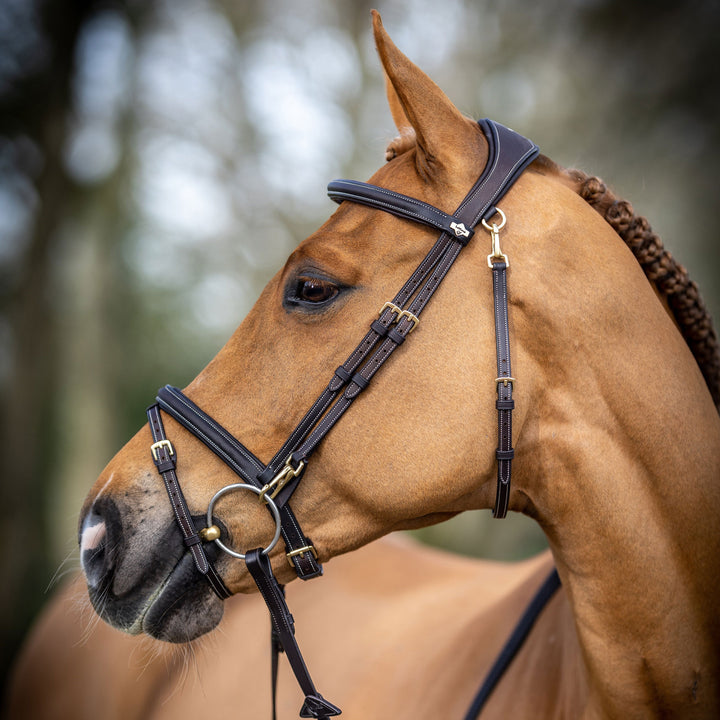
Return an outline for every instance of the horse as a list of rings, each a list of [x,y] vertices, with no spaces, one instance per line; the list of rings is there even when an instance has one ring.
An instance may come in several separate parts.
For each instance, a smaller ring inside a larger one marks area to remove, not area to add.
[[[142,428],[112,460],[93,486],[81,510],[80,539],[85,575],[95,609],[106,622],[131,634],[148,634],[161,663],[176,663],[162,642],[188,643],[220,626],[196,657],[202,689],[177,688],[158,701],[157,661],[137,693],[127,681],[126,655],[113,655],[113,698],[135,709],[122,717],[183,717],[212,707],[252,719],[269,713],[268,685],[257,673],[270,654],[258,648],[268,628],[249,557],[266,559],[268,576],[286,584],[297,577],[298,564],[329,563],[325,579],[286,588],[298,625],[296,635],[317,680],[348,717],[407,718],[462,717],[506,636],[553,564],[562,583],[483,709],[483,717],[647,718],[652,717],[711,718],[720,716],[719,527],[713,508],[720,499],[720,363],[716,336],[696,288],[644,220],[597,179],[534,155],[497,205],[504,220],[476,229],[421,316],[388,300],[431,248],[438,231],[356,201],[343,202],[323,226],[298,246],[217,357],[178,395],[252,450],[257,466],[268,470],[314,399],[339,376],[337,367],[361,336],[391,314],[397,352],[315,447],[306,467],[289,461],[259,490],[224,493],[237,479],[226,462],[171,415]],[[399,136],[387,147],[386,163],[370,180],[374,187],[446,214],[454,211],[487,166],[492,147],[483,127],[462,115],[439,88],[394,45],[375,12],[373,31]],[[517,566],[455,558],[381,538],[393,532],[437,523],[464,511],[494,507],[498,518],[508,509],[535,519],[547,537],[549,552]],[[308,544],[287,553],[272,541],[267,511],[287,484],[292,490],[292,511]],[[508,344],[515,376],[496,373],[495,261],[507,272]],[[510,451],[497,449],[497,417],[514,404],[512,482],[499,505],[497,465],[510,460]],[[188,524],[180,533],[176,512],[158,475],[181,477]],[[277,711],[291,717],[302,699],[282,664]],[[245,551],[247,566],[215,548],[218,540]],[[223,604],[218,587],[235,596]],[[108,630],[97,628],[99,646]]]

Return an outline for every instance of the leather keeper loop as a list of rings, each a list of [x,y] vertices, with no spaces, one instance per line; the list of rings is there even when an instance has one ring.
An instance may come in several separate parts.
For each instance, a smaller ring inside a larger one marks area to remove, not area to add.
[[[352,378],[352,374],[350,373],[341,365],[335,371],[335,376],[341,381],[343,385],[347,384]]]
[[[352,382],[358,386],[362,390],[368,387],[369,381],[359,373],[355,373],[352,377]]]
[[[386,326],[377,319],[371,323],[370,327],[377,335],[381,337],[385,337],[389,330],[390,326]]]
[[[451,235],[452,239],[458,243],[463,247],[466,247],[472,238],[474,234],[474,230],[468,230],[468,235],[459,235],[456,233]]]
[[[268,465],[263,471],[256,476],[259,484],[263,486],[270,482],[276,474],[276,470]]]
[[[189,547],[196,545],[202,542],[201,537],[197,534],[191,536],[184,539],[184,544]]]
[[[514,410],[515,406],[514,400],[511,399],[507,400],[502,400],[498,399],[496,402],[496,408],[499,410]]]
[[[158,470],[160,474],[174,470],[176,466],[175,458],[171,458],[165,461],[155,463]]]
[[[387,334],[388,338],[393,341],[397,345],[401,345],[405,341],[406,337],[397,331],[395,327],[392,327]]]
[[[493,204],[486,210],[481,219],[487,222],[497,213],[497,207]]]
[[[515,454],[513,449],[505,451],[498,449],[496,451],[496,458],[499,460],[512,460]]]

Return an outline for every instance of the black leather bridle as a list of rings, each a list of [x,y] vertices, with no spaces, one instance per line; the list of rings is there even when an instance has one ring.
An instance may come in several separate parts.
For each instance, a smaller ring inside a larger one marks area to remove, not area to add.
[[[393,353],[419,324],[421,313],[480,223],[490,232],[493,246],[487,261],[492,271],[497,352],[496,404],[498,412],[497,487],[493,516],[501,519],[507,514],[511,481],[513,386],[510,358],[506,272],[509,260],[500,250],[499,231],[506,221],[497,204],[538,153],[537,145],[509,129],[488,119],[478,122],[488,142],[489,154],[485,170],[452,216],[424,202],[381,187],[344,179],[330,182],[327,193],[335,202],[352,201],[437,229],[442,234],[393,300],[385,303],[358,346],[332,376],[329,383],[269,463],[265,465],[240,442],[176,388],[165,385],[147,412],[153,436],[152,456],[168,492],[176,519],[197,568],[221,599],[232,596],[204,549],[204,543],[214,541],[221,549],[244,560],[270,610],[273,634],[273,682],[274,686],[278,650],[284,649],[306,698],[299,716],[324,719],[341,712],[317,692],[295,641],[293,622],[282,591],[270,568],[268,554],[281,534],[287,549],[286,557],[304,581],[323,573],[311,540],[305,536],[288,502],[299,483],[315,449]],[[176,420],[224,461],[243,481],[222,488],[210,501],[206,518],[192,518],[175,473],[177,457],[163,427],[161,410]],[[277,532],[269,546],[242,554],[231,550],[222,539],[227,533],[221,530],[211,512],[219,496],[238,490],[250,491],[265,501],[276,522]],[[497,216],[502,218],[500,224],[491,221]]]

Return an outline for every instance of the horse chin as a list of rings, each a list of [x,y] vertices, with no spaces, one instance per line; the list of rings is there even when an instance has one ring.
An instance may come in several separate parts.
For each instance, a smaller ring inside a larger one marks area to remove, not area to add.
[[[219,623],[223,614],[223,603],[212,591],[209,585],[196,569],[192,557],[185,553],[164,580],[143,599],[130,602],[112,596],[107,590],[89,589],[90,599],[98,615],[112,626],[129,634],[136,635],[143,633],[158,640],[173,643],[187,643],[214,629]]]
[[[191,556],[186,554],[148,604],[142,618],[142,631],[153,638],[174,643],[188,642],[214,629],[219,623],[223,614],[223,602],[213,593],[205,579],[198,574]]]

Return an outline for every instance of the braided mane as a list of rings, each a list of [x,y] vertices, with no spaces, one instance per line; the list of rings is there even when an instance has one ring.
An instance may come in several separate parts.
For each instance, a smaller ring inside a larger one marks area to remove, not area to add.
[[[617,198],[600,179],[572,169],[568,174],[576,184],[578,194],[605,219],[632,251],[647,277],[655,286],[666,302],[705,379],[716,406],[720,411],[720,348],[712,320],[695,282],[690,279],[686,269],[673,258],[645,218],[637,215],[628,201]]]

